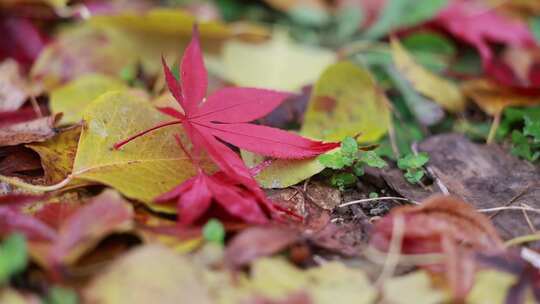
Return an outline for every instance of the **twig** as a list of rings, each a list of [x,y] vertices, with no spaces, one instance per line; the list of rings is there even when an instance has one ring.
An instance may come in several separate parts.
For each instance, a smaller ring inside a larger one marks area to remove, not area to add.
[[[376,198],[371,198],[356,200],[345,203],[338,205],[338,208],[340,208],[356,204],[361,204],[374,201],[385,200],[390,200],[407,201],[414,204],[419,205],[420,203],[416,201],[410,199],[399,197],[378,197]]]
[[[505,207],[506,207],[512,204],[516,201],[526,193],[528,192],[532,185],[529,185],[526,187],[519,193],[510,199],[504,206]],[[495,216],[497,216],[498,215],[500,211],[499,211],[488,217],[492,220]]]
[[[507,210],[517,210],[522,211],[522,210],[534,212],[540,214],[540,209],[537,209],[529,207],[509,206],[505,207],[499,207],[483,209],[479,209],[476,211],[483,213],[495,212]]]
[[[538,241],[540,240],[540,233],[533,233],[535,234],[531,234],[517,237],[509,240],[504,243],[505,247],[510,247],[522,244],[531,242]]]
[[[499,112],[497,113],[496,113],[493,121],[486,141],[487,144],[491,144],[495,138],[496,134],[496,132],[500,124],[502,114]]]
[[[527,213],[527,210],[522,210],[523,214],[528,225],[531,230],[532,233],[534,233],[536,232],[536,228],[534,226]],[[521,205],[524,207],[531,208],[533,208],[523,203]]]

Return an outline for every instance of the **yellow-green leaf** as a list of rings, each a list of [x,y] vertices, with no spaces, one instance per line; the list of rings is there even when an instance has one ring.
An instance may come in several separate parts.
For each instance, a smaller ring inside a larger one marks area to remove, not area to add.
[[[341,263],[337,262],[332,262],[326,263],[321,266],[302,271],[284,260],[277,258],[271,259],[263,258],[258,260],[252,265],[251,280],[248,284],[248,289],[255,294],[259,294],[276,300],[283,299],[292,293],[303,291],[307,293],[315,304],[324,304],[329,303],[338,304],[355,303],[359,304],[366,303],[373,303],[377,296],[377,291],[370,283],[368,277],[360,270],[347,267]]]
[[[301,134],[305,136],[327,141],[339,141],[348,136],[354,136],[360,133],[359,142],[374,142],[387,133],[390,122],[390,112],[385,95],[378,89],[372,75],[364,68],[344,60],[329,67],[318,80],[313,90],[305,116]]]
[[[275,159],[271,161],[270,165],[263,167],[261,171],[255,175],[255,178],[261,187],[266,188],[285,188],[296,184],[312,176],[321,172],[325,167],[319,162],[317,158],[310,158],[312,159],[298,160],[291,160]],[[264,161],[264,157],[252,153],[247,151],[241,151],[242,157],[247,166],[252,168],[260,164]]]
[[[420,304],[432,304],[445,303],[449,301],[449,294],[436,289],[432,285],[430,278],[427,272],[423,271],[416,271],[406,275],[392,278],[388,280],[384,283],[383,290],[384,302],[395,304],[407,304],[411,303]]]
[[[160,34],[182,36],[190,36],[192,32],[192,27],[196,21],[196,17],[185,10],[165,8],[157,8],[147,11],[143,14],[132,11],[123,12],[116,15],[98,15],[91,18],[89,22],[95,26],[112,27],[133,32]],[[213,21],[209,22],[201,22],[199,26],[202,35],[206,37],[219,38],[226,38],[231,34],[231,30],[223,23]]]
[[[283,32],[276,32],[271,40],[262,44],[252,44],[233,40],[226,42],[223,52],[223,67],[221,72],[226,79],[240,86],[255,87],[260,87],[279,90],[294,91],[298,90],[303,86],[314,82],[325,68],[334,62],[336,57],[334,53],[328,50],[304,46],[295,43]]]
[[[451,112],[460,112],[464,110],[466,101],[458,86],[452,82],[439,76],[434,74],[415,62],[413,58],[401,44],[397,39],[392,39],[391,44],[392,52],[394,61],[398,69],[407,79],[418,92],[433,100],[447,110]]]
[[[480,270],[475,277],[475,282],[472,289],[469,293],[466,299],[466,303],[475,304],[482,304],[486,303],[495,304],[501,304],[506,303],[506,297],[509,290],[517,281],[517,277],[511,274],[494,270]],[[535,302],[529,289],[526,294],[525,303],[528,304],[536,303]]]
[[[69,124],[79,122],[82,118],[82,114],[86,106],[95,99],[104,93],[125,88],[125,84],[118,80],[109,76],[97,74],[89,74],[76,79],[50,92],[50,107],[53,113],[63,112],[61,123]]]
[[[89,73],[99,73],[117,77],[123,69],[134,69],[140,64],[146,74],[155,75],[161,72],[161,54],[168,58],[171,63],[178,57],[191,37],[192,27],[195,21],[195,17],[183,10],[159,8],[140,13],[131,11],[113,15],[105,15],[95,16],[84,22],[64,28],[56,35],[55,43],[50,44],[43,50],[32,68],[31,74],[34,79],[43,82],[48,89],[53,88],[67,81]],[[201,21],[199,25],[201,33],[202,44],[206,51],[220,46],[223,40],[238,34],[251,34],[258,37],[268,34],[259,28],[246,26],[237,30],[232,26],[212,21]]]
[[[188,258],[176,254],[172,251],[160,246],[153,245],[140,247],[121,257],[108,269],[97,276],[82,293],[87,303],[118,304],[127,303],[131,304],[164,303],[189,303],[206,304],[214,303],[210,298],[209,290],[204,284],[201,277],[202,273]]]
[[[151,203],[157,196],[165,192],[194,175],[196,170],[174,138],[175,133],[185,137],[183,130],[180,126],[172,126],[152,132],[131,142],[118,151],[112,149],[115,143],[170,119],[152,107],[149,102],[126,91],[118,91],[104,94],[88,106],[83,116],[84,124],[74,165],[72,176],[78,178],[102,183],[114,187],[128,197],[148,203],[154,210],[162,207]],[[208,167],[211,165],[203,164]]]

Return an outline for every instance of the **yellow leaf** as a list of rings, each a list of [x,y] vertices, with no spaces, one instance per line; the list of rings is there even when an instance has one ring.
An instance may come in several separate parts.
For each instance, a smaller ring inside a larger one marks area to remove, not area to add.
[[[174,134],[185,135],[181,126],[173,126],[161,129],[146,135],[131,142],[118,151],[112,149],[114,144],[132,135],[171,119],[158,111],[148,102],[128,92],[117,91],[104,94],[88,106],[83,116],[84,124],[74,165],[72,176],[77,178],[99,182],[114,187],[127,196],[148,203],[152,209],[162,209],[162,206],[150,203],[158,196],[196,174],[196,169],[174,139]],[[211,166],[203,163],[203,166]]]
[[[222,76],[228,80],[240,86],[257,87],[289,91],[297,91],[303,86],[314,82],[323,70],[335,61],[336,56],[332,51],[304,46],[295,43],[283,32],[276,32],[271,40],[262,44],[253,44],[232,40],[226,42],[223,51],[223,59]]]
[[[210,294],[201,277],[201,269],[197,269],[195,265],[187,258],[176,254],[166,248],[154,245],[139,247],[119,259],[108,269],[96,277],[83,292],[83,296],[87,303],[116,304],[128,303],[133,304],[164,303],[189,303],[206,304],[215,303],[210,299]]]
[[[501,304],[506,303],[506,297],[509,290],[517,281],[517,278],[511,274],[494,270],[480,270],[475,277],[475,282],[472,289],[469,293],[466,299],[466,303],[473,304],[482,304],[486,303],[495,304]],[[530,304],[535,303],[530,290],[526,294],[526,298],[524,303]]]
[[[298,160],[289,160],[277,159],[271,160],[270,165],[263,167],[261,171],[255,175],[255,178],[261,187],[266,188],[285,188],[296,184],[312,176],[321,172],[325,167],[319,162],[317,158],[310,158],[312,159]],[[264,157],[242,150],[241,153],[244,161],[248,167],[252,168],[260,164],[264,161]]]
[[[384,283],[383,289],[384,303],[401,304],[407,304],[411,303],[420,304],[432,304],[445,303],[449,302],[449,295],[440,290],[435,289],[431,284],[430,278],[427,272],[423,271],[416,271],[406,275],[392,278],[388,280]]]
[[[122,68],[135,64],[140,53],[133,51],[125,42],[127,38],[122,36],[116,31],[109,29],[97,29],[83,22],[83,24],[62,29],[56,36],[55,43],[50,44],[43,49],[31,70],[31,77],[36,82],[41,82],[48,89],[54,88],[65,82],[78,77],[78,76],[90,73],[99,73],[112,76],[118,76]]]
[[[401,44],[397,39],[392,39],[391,44],[392,52],[394,61],[399,71],[410,81],[412,85],[417,91],[441,105],[442,107],[451,112],[460,112],[464,110],[466,101],[458,86],[450,81],[432,73],[420,65],[415,62],[413,58]]]
[[[41,164],[44,169],[45,181],[46,184],[54,184],[60,182],[66,178],[71,174],[81,131],[81,126],[75,126],[63,131],[54,137],[44,142],[29,144],[26,146],[38,153],[41,159]]]
[[[391,117],[386,97],[377,87],[372,75],[365,69],[350,62],[345,61],[333,65],[326,70],[316,83],[304,118],[304,123],[301,130],[301,135],[327,141],[339,141],[348,136],[354,136],[360,133],[359,142],[374,142],[387,133]]]
[[[111,27],[133,32],[158,34],[160,35],[183,36],[191,36],[192,28],[196,20],[195,16],[186,11],[180,9],[158,8],[147,11],[143,14],[135,12],[125,12],[115,15],[98,15],[91,18],[90,23],[96,26]],[[219,38],[223,39],[231,35],[231,31],[225,24],[214,21],[200,22],[199,26],[202,36],[210,38]]]
[[[462,87],[464,94],[472,98],[477,105],[486,113],[492,116],[500,115],[506,107],[517,106],[524,106],[540,104],[540,98],[517,94],[506,88],[486,79],[476,79],[467,81],[462,84]]]
[[[196,18],[183,10],[158,8],[149,10],[144,13],[124,12],[117,15],[106,15],[94,16],[88,21],[62,30],[56,37],[55,43],[49,45],[43,50],[32,68],[32,77],[43,82],[50,89],[68,80],[74,79],[81,75],[89,73],[99,73],[111,76],[118,77],[122,69],[134,69],[139,63],[146,74],[155,75],[161,72],[161,55],[169,58],[171,63],[178,57],[191,37],[192,27]],[[213,21],[201,21],[199,25],[201,33],[202,44],[205,50],[214,49],[220,46],[224,40],[234,35],[246,34],[257,37],[267,35],[262,29],[248,26],[236,27]]]
[[[82,118],[82,114],[86,106],[95,99],[104,93],[110,91],[119,90],[125,88],[125,84],[120,81],[108,76],[96,74],[89,74],[76,79],[50,92],[50,108],[53,113],[63,112],[63,116],[60,122],[65,124],[78,123]]]
[[[372,303],[377,297],[377,291],[370,283],[368,277],[360,270],[347,267],[341,263],[335,262],[326,263],[321,266],[302,271],[284,260],[277,258],[263,258],[258,260],[252,265],[251,280],[248,284],[248,289],[253,293],[269,297],[276,300],[283,299],[292,293],[300,291],[305,291],[310,297],[315,304],[325,304]]]

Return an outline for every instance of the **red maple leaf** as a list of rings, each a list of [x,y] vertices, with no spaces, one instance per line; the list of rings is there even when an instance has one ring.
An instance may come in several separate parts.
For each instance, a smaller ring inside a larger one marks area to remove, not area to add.
[[[538,85],[540,82],[540,73],[537,68],[531,70],[527,83],[521,83],[512,69],[496,57],[490,45],[491,42],[499,43],[513,47],[534,47],[536,44],[534,37],[526,24],[520,21],[511,19],[499,13],[493,8],[482,5],[477,1],[471,1],[455,0],[445,9],[439,13],[435,20],[435,24],[441,27],[457,38],[475,47],[481,56],[484,69],[491,78],[499,83],[517,90],[523,93],[538,93]]]
[[[494,42],[514,46],[531,46],[535,45],[535,40],[528,28],[526,24],[508,18],[496,12],[493,8],[484,6],[477,1],[471,1],[455,0],[445,9],[439,13],[435,20],[436,24],[442,27],[453,35],[475,47],[481,55],[484,66],[489,65],[494,55],[489,43]]]
[[[195,25],[192,39],[183,56],[181,64],[181,82],[175,78],[164,59],[162,59],[166,82],[171,93],[183,109],[184,113],[170,107],[160,108],[160,111],[177,119],[169,122],[165,122],[131,137],[114,145],[116,150],[138,137],[160,128],[176,124],[181,124],[192,143],[194,160],[204,149],[220,169],[220,173],[210,176],[200,171],[199,175],[187,181],[163,196],[169,198],[178,197],[182,218],[180,223],[191,223],[206,210],[213,198],[230,212],[236,207],[238,211],[231,212],[249,222],[260,223],[266,218],[258,206],[262,205],[269,206],[262,191],[239,156],[222,142],[266,156],[289,159],[302,159],[316,156],[339,146],[339,143],[326,143],[311,140],[283,130],[249,123],[266,115],[272,111],[292,94],[265,89],[247,88],[224,88],[206,97],[208,79],[199,42],[198,30]],[[240,200],[235,199],[243,196],[248,199]],[[197,210],[185,211],[190,208]]]

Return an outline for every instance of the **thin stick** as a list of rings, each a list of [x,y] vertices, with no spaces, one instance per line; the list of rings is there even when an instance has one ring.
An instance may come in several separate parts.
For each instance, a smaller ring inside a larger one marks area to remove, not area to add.
[[[531,185],[529,185],[526,187],[519,193],[510,199],[504,206],[505,207],[506,207],[512,204],[516,201],[526,193],[528,192],[528,191],[531,187]],[[495,213],[489,216],[490,219],[492,219],[500,213],[498,212]]]
[[[501,112],[498,112],[495,116],[490,129],[486,143],[489,144],[491,144],[495,138],[496,134],[496,132],[500,124],[501,118]]]
[[[30,98],[30,101],[33,109],[37,116],[41,118],[42,116],[43,118],[43,114],[39,105],[35,97],[35,96],[32,95]]]
[[[532,233],[535,233],[537,231],[529,217],[527,213],[527,210],[522,210],[522,212],[529,227]],[[521,205],[524,207],[529,208],[533,208],[523,203]]]
[[[509,210],[516,210],[523,211],[521,210],[529,211],[537,213],[540,213],[540,209],[537,209],[529,207],[509,206],[505,207],[499,207],[483,209],[479,209],[476,211],[483,213],[495,212]]]
[[[390,200],[407,201],[411,203],[419,205],[420,203],[406,198],[398,197],[380,197],[376,198],[370,198],[351,201],[337,206],[340,208],[356,204],[360,204],[374,201],[385,200]]]
[[[531,234],[517,237],[509,240],[504,243],[504,245],[506,248],[530,242],[539,241],[540,239],[540,233],[533,233],[535,234]]]
[[[162,123],[155,126],[149,129],[145,130],[130,137],[124,140],[114,144],[113,147],[116,151],[120,149],[125,145],[135,139],[148,133],[152,132],[161,128],[173,125],[182,123],[181,121],[177,120],[178,121],[174,121]]]

